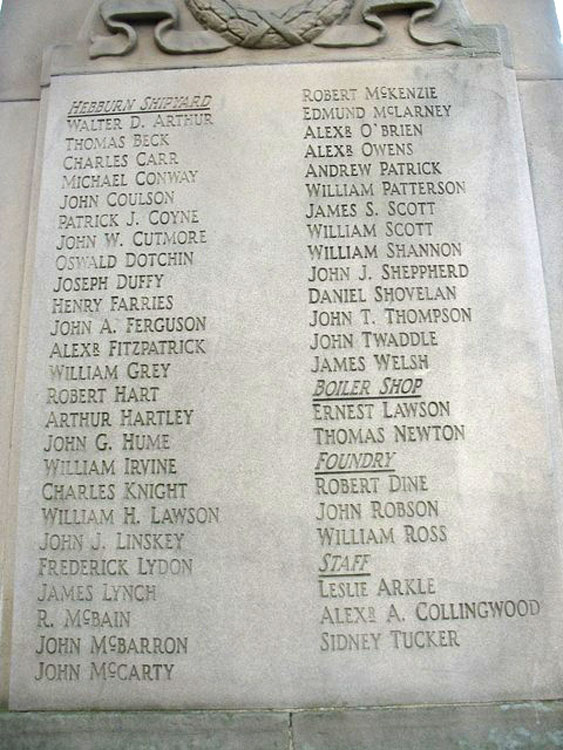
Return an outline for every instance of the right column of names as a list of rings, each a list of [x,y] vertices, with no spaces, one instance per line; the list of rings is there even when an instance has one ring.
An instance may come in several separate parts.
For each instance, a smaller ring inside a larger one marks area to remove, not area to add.
[[[456,125],[456,104],[436,85],[366,85],[360,88],[301,89],[306,251],[308,258],[308,345],[311,367],[312,440],[316,449],[313,476],[316,543],[318,547],[319,649],[326,654],[349,652],[410,652],[422,649],[459,649],[464,646],[461,622],[495,617],[520,618],[538,615],[541,606],[536,600],[448,601],[435,572],[436,552],[445,560],[456,520],[456,458],[472,438],[463,413],[468,406],[456,404],[448,364],[479,312],[468,286],[471,278],[471,238],[458,218],[470,204],[472,187],[463,176],[463,159],[444,161],[440,132]]]

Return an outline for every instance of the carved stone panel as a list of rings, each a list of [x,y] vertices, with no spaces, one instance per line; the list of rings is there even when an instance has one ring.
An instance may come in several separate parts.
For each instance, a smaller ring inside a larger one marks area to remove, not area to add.
[[[463,46],[471,26],[463,7],[456,2],[444,3],[440,0],[307,0],[281,10],[216,0],[186,0],[187,9],[204,30],[183,32],[180,28],[180,13],[176,0],[104,0],[99,6],[99,13],[107,28],[115,34],[111,37],[98,36],[93,39],[90,54],[93,58],[105,55],[123,55],[132,51],[138,43],[134,23],[156,21],[155,40],[160,50],[171,55],[221,51],[233,45],[254,49],[271,49],[291,47],[309,43],[324,47],[369,47],[377,44],[387,36],[387,27],[380,14],[391,11],[405,11],[411,14],[407,29],[413,40],[422,44],[451,44]]]
[[[561,691],[559,497],[559,432],[540,258],[513,76],[498,58],[262,66],[55,77],[43,101],[44,155],[29,283],[31,293],[23,410],[12,694],[13,708],[311,707],[553,698]]]

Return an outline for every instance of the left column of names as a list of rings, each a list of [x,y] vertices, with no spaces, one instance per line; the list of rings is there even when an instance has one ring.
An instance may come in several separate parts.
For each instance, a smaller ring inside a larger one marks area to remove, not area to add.
[[[54,162],[56,171],[48,180],[57,189],[50,199],[49,226],[40,226],[37,242],[44,278],[36,277],[34,294],[42,298],[44,335],[33,358],[38,383],[33,429],[42,435],[37,455],[23,457],[38,469],[39,497],[34,499],[34,545],[36,552],[36,595],[35,684],[51,691],[55,683],[128,683],[174,681],[190,651],[189,621],[184,627],[166,622],[155,632],[159,612],[170,608],[166,586],[176,580],[188,597],[191,578],[197,575],[198,559],[192,550],[194,538],[222,520],[218,505],[195,503],[190,488],[190,443],[198,415],[197,389],[190,387],[190,371],[205,372],[213,330],[212,321],[193,291],[210,239],[200,185],[204,165],[193,136],[213,128],[213,98],[209,93],[195,92],[179,96],[160,93],[151,96],[105,99],[71,98],[58,126],[57,143],[47,143],[46,161]]]

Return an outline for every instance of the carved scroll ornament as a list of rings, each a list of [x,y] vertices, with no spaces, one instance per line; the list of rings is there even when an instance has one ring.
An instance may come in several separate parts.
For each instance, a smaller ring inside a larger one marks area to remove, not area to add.
[[[440,43],[461,44],[461,38],[457,23],[451,21],[434,27],[431,39],[419,31],[419,22],[436,16],[444,0],[306,0],[281,12],[257,10],[230,0],[185,0],[187,8],[203,28],[199,31],[183,31],[179,29],[179,10],[174,0],[104,0],[100,7],[100,14],[107,28],[115,34],[108,36],[94,36],[89,54],[93,58],[108,55],[126,55],[137,45],[137,35],[132,22],[156,22],[154,33],[156,44],[164,53],[175,54],[217,52],[238,44],[247,48],[266,49],[285,48],[308,43],[324,47],[351,47],[376,45],[387,35],[386,27],[379,14],[383,12],[402,10],[412,12],[408,27],[410,36],[420,44],[435,44]],[[356,2],[360,2],[363,24],[344,23]]]

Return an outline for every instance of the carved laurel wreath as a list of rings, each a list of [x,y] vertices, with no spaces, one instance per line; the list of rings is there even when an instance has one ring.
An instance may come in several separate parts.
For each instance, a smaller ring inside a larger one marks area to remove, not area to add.
[[[227,0],[186,0],[186,4],[197,21],[205,28],[214,30],[234,45],[260,49],[289,47],[311,42],[328,27],[344,19],[348,14],[356,0],[307,0],[288,9],[280,15],[273,13],[251,9]]]

